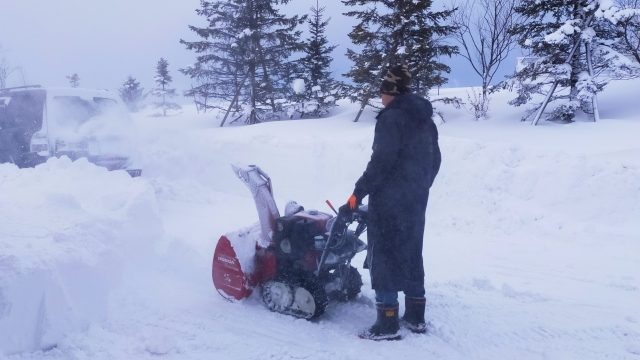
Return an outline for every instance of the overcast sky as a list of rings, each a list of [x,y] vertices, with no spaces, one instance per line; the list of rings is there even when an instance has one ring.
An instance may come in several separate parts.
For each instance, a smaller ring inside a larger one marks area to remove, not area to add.
[[[68,86],[67,74],[78,73],[81,87],[118,89],[129,74],[138,79],[146,89],[151,89],[156,63],[161,56],[168,59],[175,86],[180,91],[189,87],[190,81],[177,70],[194,62],[195,55],[178,42],[180,38],[195,40],[197,36],[188,29],[189,24],[201,26],[204,20],[195,13],[200,0],[0,0],[0,59],[5,58],[8,63],[19,68],[9,80],[9,86],[28,84],[41,84],[49,86]],[[327,6],[327,15],[332,18],[327,35],[330,42],[339,45],[334,54],[333,70],[336,75],[344,73],[351,65],[344,54],[350,43],[347,36],[355,22],[342,14],[346,7],[338,0],[320,1],[321,6]],[[452,60],[442,59],[453,68],[448,86],[475,85],[479,81],[460,57]],[[283,8],[287,14],[307,13],[316,0],[293,0]]]

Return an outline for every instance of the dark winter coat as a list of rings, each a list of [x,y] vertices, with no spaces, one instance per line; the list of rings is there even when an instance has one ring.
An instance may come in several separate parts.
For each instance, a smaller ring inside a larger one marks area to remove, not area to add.
[[[371,273],[372,289],[380,291],[402,291],[409,289],[422,288],[424,284],[424,273],[422,250],[426,208],[429,194],[429,190],[438,172],[442,160],[438,143],[438,131],[432,119],[433,110],[429,101],[413,94],[398,95],[378,116],[373,144],[373,153],[365,171],[356,184],[354,193],[359,201],[368,194],[369,198],[368,241],[369,246],[366,263]]]

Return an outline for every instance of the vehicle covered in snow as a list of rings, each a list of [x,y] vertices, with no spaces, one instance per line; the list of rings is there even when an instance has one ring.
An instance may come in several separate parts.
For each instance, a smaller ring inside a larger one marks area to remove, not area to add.
[[[140,176],[141,170],[131,168],[132,143],[129,139],[132,127],[131,120],[125,107],[118,96],[107,90],[102,90],[71,88],[49,88],[38,86],[25,86],[14,88],[0,89],[0,162],[11,162],[20,167],[32,167],[46,161],[50,157],[67,156],[73,160],[84,157],[93,163],[111,170],[125,169],[133,176]]]

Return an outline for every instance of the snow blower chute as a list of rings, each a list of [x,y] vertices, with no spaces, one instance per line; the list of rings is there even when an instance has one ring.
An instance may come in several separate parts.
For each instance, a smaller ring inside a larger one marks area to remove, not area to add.
[[[251,191],[257,208],[259,223],[251,227],[221,236],[215,248],[212,267],[212,274],[214,286],[222,296],[229,300],[239,300],[250,296],[254,288],[259,288],[264,302],[270,310],[311,320],[324,312],[329,299],[344,301],[352,300],[359,294],[362,284],[361,275],[351,264],[352,258],[359,252],[365,250],[368,245],[358,238],[366,229],[367,207],[363,206],[354,211],[342,209],[335,216],[314,210],[306,210],[295,202],[288,202],[284,217],[280,215],[274,199],[270,178],[257,166],[232,166],[235,173]]]

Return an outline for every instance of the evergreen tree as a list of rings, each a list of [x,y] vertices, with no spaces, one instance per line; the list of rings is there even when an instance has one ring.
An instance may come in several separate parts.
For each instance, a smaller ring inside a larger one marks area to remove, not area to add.
[[[333,106],[338,98],[339,83],[332,78],[330,67],[332,60],[331,53],[338,45],[329,45],[326,35],[326,29],[329,23],[329,19],[324,20],[323,14],[326,7],[320,7],[316,0],[316,6],[311,8],[312,13],[310,18],[307,21],[309,28],[310,36],[305,44],[304,51],[306,56],[301,59],[307,81],[305,85],[305,99],[307,103],[303,111],[318,116],[326,115]]]
[[[617,37],[619,40],[615,46],[616,49],[635,60],[640,65],[640,0],[618,0],[618,4],[624,10],[620,12],[622,16],[616,25]]]
[[[144,89],[140,85],[140,84],[136,79],[131,76],[130,75],[119,90],[120,95],[123,101],[130,111],[134,112],[138,110],[140,102],[143,98],[143,93]]]
[[[360,46],[360,50],[348,50],[347,57],[355,63],[346,76],[352,79],[353,84],[349,89],[351,101],[361,103],[361,111],[355,121],[357,121],[363,108],[369,104],[369,100],[377,97],[382,77],[389,66],[402,63],[407,65],[412,73],[413,79],[412,90],[426,97],[431,87],[443,85],[448,80],[443,74],[450,73],[450,68],[438,60],[441,55],[451,56],[457,52],[457,47],[445,44],[441,38],[451,35],[455,28],[445,23],[456,9],[444,10],[436,12],[431,11],[432,0],[343,0],[344,5],[359,6],[358,10],[350,11],[344,14],[361,20],[348,35],[354,44]]]
[[[192,50],[198,54],[196,63],[180,71],[196,80],[198,85],[191,91],[229,102],[227,114],[233,113],[236,120],[244,117],[246,123],[252,124],[280,115],[282,102],[291,92],[291,84],[286,81],[291,72],[289,57],[293,52],[301,50],[302,44],[299,40],[301,33],[295,28],[305,20],[297,16],[285,17],[273,6],[288,3],[288,0],[227,0],[209,1],[201,0],[201,7],[195,12],[207,19],[208,27],[189,26],[202,40],[196,41],[181,40],[188,50]]]
[[[537,111],[536,123],[549,103],[551,111],[542,118],[546,120],[569,122],[573,120],[578,110],[598,116],[595,95],[604,88],[611,78],[621,77],[625,74],[633,71],[630,60],[619,53],[610,45],[616,42],[616,35],[609,25],[616,22],[620,17],[619,11],[607,0],[522,0],[516,11],[529,20],[514,26],[511,32],[518,37],[519,45],[533,54],[527,64],[523,64],[511,78],[518,91],[518,96],[509,103],[516,106],[530,103],[534,94],[548,95],[549,99],[530,109],[523,120]]]
[[[67,80],[68,80],[70,85],[72,88],[76,88],[79,86],[80,78],[78,74],[77,73],[73,73],[73,74],[66,76]]]
[[[158,61],[156,68],[156,74],[154,78],[157,87],[152,90],[152,95],[159,98],[159,101],[155,103],[156,108],[162,109],[163,113],[163,116],[166,116],[168,110],[176,110],[181,108],[178,104],[170,101],[171,98],[176,96],[176,90],[169,87],[172,81],[173,81],[168,69],[169,62],[163,58]]]

